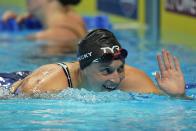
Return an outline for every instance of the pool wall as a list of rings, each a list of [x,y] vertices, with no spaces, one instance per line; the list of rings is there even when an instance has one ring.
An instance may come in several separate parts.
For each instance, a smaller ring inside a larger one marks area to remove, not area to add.
[[[161,0],[160,4],[160,14],[161,18],[160,22],[161,28],[161,40],[165,42],[163,43],[174,43],[185,44],[188,46],[190,46],[196,48],[196,16],[192,16],[188,14],[184,14],[175,12],[167,11],[165,7],[166,1],[167,0]],[[186,0],[186,2],[190,1],[192,0]],[[180,5],[181,7],[183,6],[181,5]],[[196,5],[196,2],[195,3]],[[196,12],[195,13],[196,15]]]

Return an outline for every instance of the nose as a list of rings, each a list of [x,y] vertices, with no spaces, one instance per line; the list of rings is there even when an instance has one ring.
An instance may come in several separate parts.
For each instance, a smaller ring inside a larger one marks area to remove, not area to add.
[[[114,71],[111,75],[111,79],[110,80],[115,83],[120,83],[122,79],[122,76],[116,71]]]

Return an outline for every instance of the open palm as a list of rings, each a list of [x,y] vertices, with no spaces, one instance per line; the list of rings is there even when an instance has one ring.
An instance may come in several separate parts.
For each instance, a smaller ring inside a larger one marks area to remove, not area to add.
[[[157,56],[158,65],[159,65],[160,72],[157,72],[155,76],[160,89],[169,95],[174,96],[180,96],[184,95],[185,91],[185,86],[184,77],[182,72],[180,68],[179,62],[177,58],[172,56],[169,52],[163,49],[162,54]]]

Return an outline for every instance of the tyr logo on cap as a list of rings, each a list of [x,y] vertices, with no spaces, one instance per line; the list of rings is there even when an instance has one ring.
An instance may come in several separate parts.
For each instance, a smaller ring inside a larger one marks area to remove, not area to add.
[[[113,46],[112,48],[108,47],[103,47],[99,49],[103,50],[104,53],[107,53],[107,50],[111,52],[112,53],[116,53],[114,52],[120,50],[120,47],[117,45]]]

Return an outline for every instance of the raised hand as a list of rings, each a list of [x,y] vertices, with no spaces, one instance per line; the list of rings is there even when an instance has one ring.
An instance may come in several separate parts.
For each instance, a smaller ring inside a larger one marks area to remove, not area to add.
[[[162,55],[158,55],[157,58],[158,63],[160,71],[161,72],[157,72],[155,77],[158,84],[159,88],[167,94],[171,96],[184,96],[185,92],[185,83],[183,74],[180,68],[180,66],[179,62],[177,58],[172,56],[169,51],[168,51],[164,49],[162,51]]]

